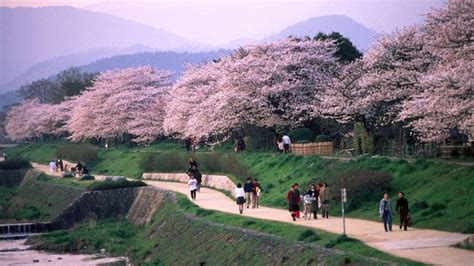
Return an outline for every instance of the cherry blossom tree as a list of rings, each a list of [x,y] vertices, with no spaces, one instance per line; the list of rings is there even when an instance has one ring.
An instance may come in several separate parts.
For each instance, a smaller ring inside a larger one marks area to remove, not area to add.
[[[420,85],[423,90],[404,103],[400,119],[408,121],[413,128],[420,133],[422,139],[426,141],[442,141],[448,137],[450,129],[457,128],[472,137],[474,132],[474,91],[473,87],[474,81],[474,46],[473,42],[474,16],[474,5],[473,1],[453,0],[448,3],[447,7],[433,12],[427,16],[426,23],[421,29],[426,45],[425,49],[440,58],[439,62],[422,77]]]
[[[170,73],[158,70],[152,67],[146,66],[145,67],[131,68],[115,71],[109,71],[102,73],[94,80],[93,85],[80,95],[71,100],[72,108],[71,118],[68,123],[68,128],[71,134],[70,140],[75,141],[94,138],[101,139],[116,139],[128,135],[133,136],[132,142],[151,142],[163,133],[162,125],[164,117],[164,105],[163,100],[171,86]]]
[[[260,44],[240,49],[230,56],[223,58],[218,62],[214,62],[191,70],[184,74],[171,94],[172,99],[179,99],[167,109],[169,110],[165,123],[166,127],[178,131],[185,135],[200,138],[205,138],[215,135],[225,136],[234,129],[250,125],[267,128],[275,132],[292,128],[299,126],[306,120],[321,113],[320,100],[339,65],[334,57],[335,45],[332,41],[323,41],[295,38],[264,44]],[[179,111],[175,114],[176,103],[185,110]]]

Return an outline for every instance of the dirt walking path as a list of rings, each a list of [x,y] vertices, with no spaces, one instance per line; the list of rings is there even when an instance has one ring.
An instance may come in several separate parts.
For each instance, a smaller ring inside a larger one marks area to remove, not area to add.
[[[429,264],[442,265],[474,265],[474,251],[449,247],[466,239],[469,235],[434,230],[409,228],[409,231],[401,231],[394,223],[393,232],[385,232],[382,224],[366,220],[346,218],[346,232],[350,237],[358,239],[372,247],[395,256],[401,257]],[[245,209],[243,215],[260,219],[290,223],[303,226],[311,227],[338,234],[342,234],[342,217],[331,217],[327,219],[309,220],[307,221],[303,219],[293,222],[287,210],[264,207],[256,209]],[[207,188],[201,188],[201,192],[197,196],[195,204],[204,209],[216,210],[227,213],[238,214],[238,209],[235,201],[219,191]],[[154,181],[146,180],[147,184],[160,188],[184,194],[190,198],[188,184],[174,182]],[[32,163],[33,167],[50,175],[60,177],[61,173],[51,173],[46,165]],[[99,181],[105,177],[94,175]]]
[[[357,219],[346,219],[346,228],[348,236],[358,239],[370,246],[387,253],[397,256],[429,264],[448,265],[474,265],[474,252],[466,250],[450,247],[449,246],[466,239],[468,235],[433,230],[417,229],[409,228],[409,231],[401,231],[395,224],[393,232],[385,232],[382,224],[370,221]],[[275,221],[291,223],[308,227],[312,227],[334,233],[342,234],[342,218],[336,217],[331,217],[328,219],[322,219],[305,221],[305,220],[292,221],[288,211],[273,208],[261,207],[258,209],[245,209],[243,216]],[[236,203],[230,198],[221,192],[206,188],[202,188],[195,202],[199,207],[206,209],[215,210],[228,213],[238,214],[238,209]],[[184,194],[190,197],[188,187],[186,184],[174,182],[150,181],[145,181],[150,185]]]

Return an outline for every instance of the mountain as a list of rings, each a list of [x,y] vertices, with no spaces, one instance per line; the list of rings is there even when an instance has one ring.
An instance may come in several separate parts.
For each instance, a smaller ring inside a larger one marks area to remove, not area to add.
[[[218,50],[218,51],[195,53],[159,52],[146,52],[128,55],[121,55],[99,60],[93,63],[81,66],[80,69],[86,72],[98,72],[115,69],[122,69],[130,67],[136,67],[146,65],[151,65],[163,70],[167,70],[173,72],[173,77],[174,81],[181,74],[188,64],[193,64],[193,65],[206,63],[212,60],[217,59],[230,53],[230,50]]]
[[[168,51],[190,51],[201,47],[200,45],[181,37],[153,27],[105,14],[64,6],[32,8],[0,8],[0,69],[0,83],[5,83],[33,65],[55,57],[71,54],[75,54],[93,49],[104,48],[112,48],[119,49],[139,45],[147,46],[157,50]]]
[[[375,39],[377,34],[374,30],[372,30],[348,17],[337,15],[333,15],[329,16],[324,16],[311,18],[290,26],[279,32],[266,38],[267,41],[272,41],[286,38],[289,36],[307,36],[314,37],[317,33],[322,32],[326,33],[337,32],[350,39],[355,44],[358,49],[362,51],[366,50]]]
[[[10,81],[4,84],[0,84],[0,92],[5,91],[17,90],[20,86],[33,81],[51,76],[65,69],[75,66],[88,64],[96,61],[100,59],[125,54],[131,54],[141,52],[154,51],[154,49],[144,46],[139,45],[122,49],[106,48],[101,48],[93,49],[84,52],[56,57],[34,65]]]

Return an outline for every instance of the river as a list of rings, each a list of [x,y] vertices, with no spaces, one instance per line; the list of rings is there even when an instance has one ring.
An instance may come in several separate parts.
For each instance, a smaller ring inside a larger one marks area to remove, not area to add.
[[[59,254],[42,251],[32,250],[25,244],[26,238],[21,240],[0,240],[0,265],[62,265],[60,266],[69,265],[95,265],[121,262],[127,263],[127,258],[123,257],[108,257],[96,254]]]

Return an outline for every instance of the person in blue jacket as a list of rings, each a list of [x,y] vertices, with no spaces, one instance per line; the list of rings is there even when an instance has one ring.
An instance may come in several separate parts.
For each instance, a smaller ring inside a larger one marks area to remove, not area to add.
[[[382,220],[384,224],[384,228],[386,232],[391,231],[392,231],[392,219],[393,207],[391,199],[389,199],[389,196],[387,192],[384,195],[383,199],[380,201],[379,208],[380,219]]]

